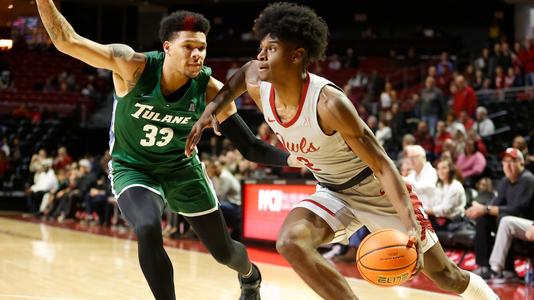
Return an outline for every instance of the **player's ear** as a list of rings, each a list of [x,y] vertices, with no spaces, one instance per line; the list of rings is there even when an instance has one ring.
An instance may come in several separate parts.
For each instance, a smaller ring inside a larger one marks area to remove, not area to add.
[[[305,53],[305,49],[303,48],[298,48],[294,50],[292,56],[292,62],[295,63],[299,63],[303,62]]]
[[[165,54],[169,54],[169,51],[171,44],[169,41],[165,41],[163,44],[163,49],[165,53]]]

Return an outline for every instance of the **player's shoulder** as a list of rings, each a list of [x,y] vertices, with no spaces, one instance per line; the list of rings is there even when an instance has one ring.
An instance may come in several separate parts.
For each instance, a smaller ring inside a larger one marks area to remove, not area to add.
[[[325,84],[321,89],[319,96],[319,105],[328,107],[329,108],[340,108],[347,105],[351,103],[345,93],[336,86],[331,84]]]

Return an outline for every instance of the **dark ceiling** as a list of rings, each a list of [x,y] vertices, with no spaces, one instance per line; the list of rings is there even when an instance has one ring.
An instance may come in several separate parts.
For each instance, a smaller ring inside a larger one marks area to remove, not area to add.
[[[256,0],[62,0],[63,2],[80,3],[88,3],[97,4],[99,3],[109,5],[146,5],[148,4],[164,6],[170,6],[184,4],[204,4],[206,5],[211,4],[215,4],[223,2],[227,3],[246,2],[256,2],[260,3],[266,1]]]

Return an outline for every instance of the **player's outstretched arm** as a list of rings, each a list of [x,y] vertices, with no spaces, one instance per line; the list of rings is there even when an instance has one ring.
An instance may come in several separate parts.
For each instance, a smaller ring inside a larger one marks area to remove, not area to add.
[[[94,67],[109,69],[122,78],[127,84],[131,85],[133,80],[134,86],[144,67],[145,57],[143,54],[137,53],[129,46],[121,44],[117,44],[103,45],[85,38],[77,34],[71,25],[57,9],[52,0],[37,0],[38,10],[43,24],[56,48],[60,51],[68,55],[78,59]]]

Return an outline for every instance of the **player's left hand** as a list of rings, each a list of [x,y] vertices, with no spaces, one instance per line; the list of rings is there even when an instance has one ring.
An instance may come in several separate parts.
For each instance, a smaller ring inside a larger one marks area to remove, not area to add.
[[[423,270],[424,266],[424,254],[422,250],[422,247],[420,239],[420,234],[414,231],[416,230],[412,230],[408,232],[409,238],[408,246],[414,245],[416,249],[417,253],[417,262],[411,277],[415,277],[419,272]]]
[[[287,159],[288,166],[297,168],[301,168],[305,167],[303,163],[297,159],[297,157],[292,154],[291,153]]]
[[[202,133],[205,128],[212,127],[216,135],[220,136],[221,134],[219,128],[219,124],[214,114],[206,107],[206,109],[198,120],[193,126],[187,138],[185,146],[185,154],[189,157],[191,156],[202,135]]]

